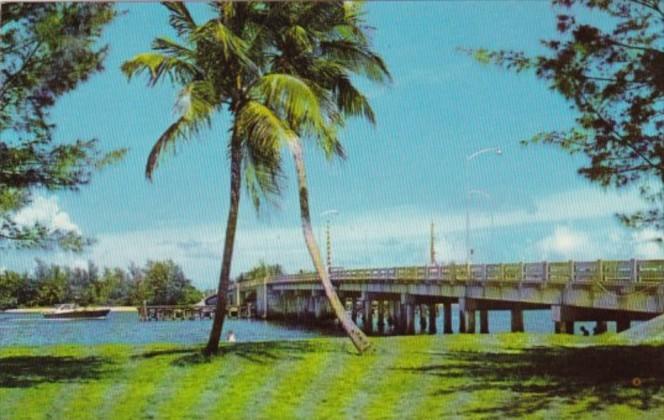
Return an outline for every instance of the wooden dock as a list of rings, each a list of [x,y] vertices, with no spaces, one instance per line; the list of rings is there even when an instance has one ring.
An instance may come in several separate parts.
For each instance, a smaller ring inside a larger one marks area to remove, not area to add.
[[[189,320],[197,320],[212,319],[214,315],[216,307],[213,305],[144,305],[137,307],[140,321],[166,321]],[[248,303],[241,306],[231,305],[227,307],[227,317],[232,318],[250,318],[255,315],[254,305]]]

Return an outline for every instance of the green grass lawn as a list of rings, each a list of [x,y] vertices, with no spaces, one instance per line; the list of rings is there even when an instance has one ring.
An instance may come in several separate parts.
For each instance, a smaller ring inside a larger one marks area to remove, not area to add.
[[[498,334],[486,335],[421,336],[374,338],[375,351],[358,357],[345,339],[335,338],[288,342],[240,343],[224,346],[224,356],[207,359],[195,348],[170,345],[131,346],[119,345],[0,348],[0,419],[38,418],[89,419],[184,418],[256,419],[303,418],[509,418],[517,416],[536,418],[664,418],[664,345],[616,346],[600,340],[562,335]]]

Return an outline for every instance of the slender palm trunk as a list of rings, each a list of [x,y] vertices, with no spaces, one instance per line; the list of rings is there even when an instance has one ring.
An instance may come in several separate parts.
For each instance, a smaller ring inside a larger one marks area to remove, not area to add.
[[[348,315],[331,282],[329,275],[322,262],[319,248],[316,242],[311,222],[308,200],[308,193],[306,175],[302,149],[298,139],[289,144],[295,163],[297,175],[302,226],[305,241],[313,263],[320,278],[327,298],[341,324],[359,353],[366,351],[371,345],[366,336],[357,326]]]
[[[227,299],[230,282],[230,276],[231,266],[237,222],[241,189],[241,145],[234,132],[231,144],[230,203],[226,229],[223,255],[217,295],[217,301],[213,323],[209,339],[205,351],[206,354],[213,354],[217,352],[219,348],[219,343],[226,313]]]

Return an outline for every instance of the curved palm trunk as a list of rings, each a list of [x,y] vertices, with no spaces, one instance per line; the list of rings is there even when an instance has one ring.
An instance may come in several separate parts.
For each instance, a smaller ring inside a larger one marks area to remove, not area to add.
[[[359,353],[366,351],[371,345],[366,336],[357,326],[348,315],[333,286],[329,277],[329,273],[325,269],[320,256],[320,251],[316,242],[311,223],[309,206],[308,201],[308,193],[305,168],[302,149],[298,139],[289,144],[294,159],[297,174],[300,206],[302,227],[305,241],[313,263],[320,278],[327,298],[344,329]]]
[[[219,343],[227,309],[227,299],[230,282],[230,276],[231,266],[237,222],[241,189],[241,145],[238,139],[233,136],[231,146],[230,202],[229,210],[226,229],[223,255],[217,295],[217,301],[213,323],[209,339],[205,351],[206,354],[213,354],[217,352],[219,348]]]

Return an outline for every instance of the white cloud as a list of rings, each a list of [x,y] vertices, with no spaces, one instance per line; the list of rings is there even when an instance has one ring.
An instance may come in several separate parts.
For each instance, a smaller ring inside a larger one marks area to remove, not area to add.
[[[632,234],[632,240],[634,245],[635,257],[646,259],[655,259],[664,258],[664,246],[654,240],[660,237],[657,231],[650,229],[645,229],[643,230]]]
[[[471,244],[478,249],[477,261],[487,259],[487,247],[503,246],[506,250],[501,255],[513,260],[571,259],[650,258],[658,256],[657,244],[643,241],[648,237],[623,229],[612,217],[615,212],[636,210],[642,204],[637,194],[605,193],[596,189],[587,188],[546,196],[526,210],[509,210],[494,214],[493,226],[500,229],[500,237],[505,237],[505,233],[515,233],[508,243],[487,245],[482,241],[491,241],[491,219],[485,214],[472,214]],[[333,264],[351,267],[408,265],[426,264],[429,260],[429,225],[432,219],[436,225],[436,252],[438,262],[465,261],[465,212],[442,214],[410,206],[361,213],[342,213],[332,221]],[[97,242],[86,256],[99,265],[127,267],[131,261],[141,265],[148,259],[174,259],[199,287],[214,287],[217,281],[223,248],[224,224],[177,227],[165,227],[129,232],[95,234]],[[284,227],[271,226],[245,221],[238,227],[232,272],[236,274],[249,268],[260,259],[279,263],[291,272],[301,269],[310,269],[311,265],[297,217],[293,217],[293,225]],[[523,226],[535,225],[547,232],[531,239],[525,236]],[[316,238],[324,249],[324,238],[318,221],[314,220]],[[80,257],[60,255],[60,262],[80,263]],[[599,227],[583,221],[607,221]],[[582,226],[588,230],[578,230]]]
[[[595,245],[588,234],[573,230],[565,226],[556,226],[553,233],[540,240],[535,243],[535,247],[540,254],[542,260],[559,259],[592,259],[597,257],[597,251]]]
[[[52,231],[57,230],[71,231],[80,234],[81,230],[71,219],[68,213],[60,209],[57,196],[45,197],[41,195],[35,195],[29,206],[23,208],[16,213],[14,220],[17,224],[27,226],[39,223],[43,225]]]

